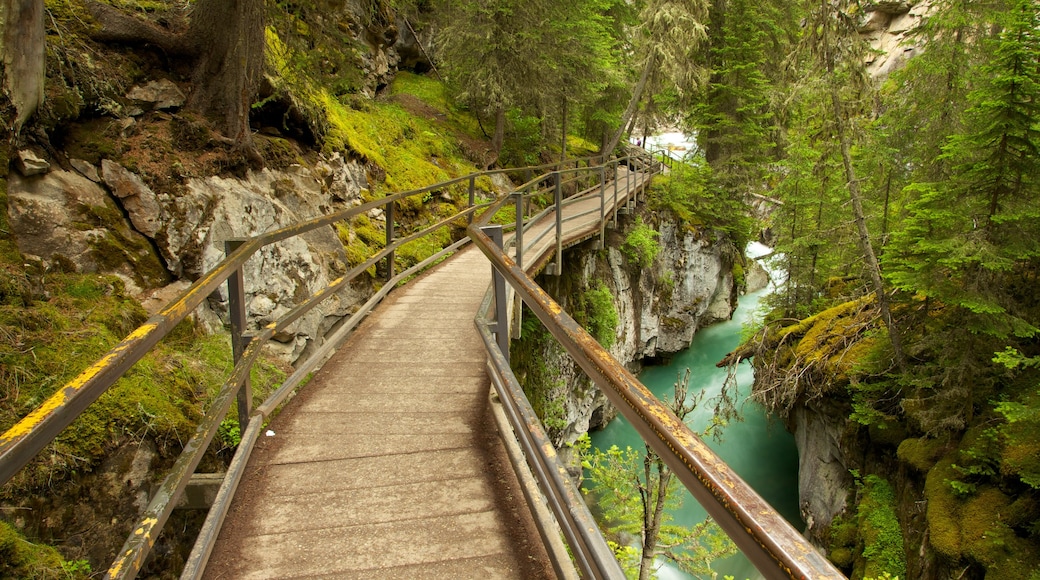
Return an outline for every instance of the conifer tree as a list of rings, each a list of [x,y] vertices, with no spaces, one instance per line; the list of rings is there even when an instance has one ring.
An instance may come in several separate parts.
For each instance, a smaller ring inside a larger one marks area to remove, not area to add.
[[[1000,338],[1033,336],[1039,332],[1036,319],[1031,317],[1036,301],[1033,287],[1040,262],[1040,129],[1037,124],[1040,114],[1040,24],[1034,3],[1027,0],[1014,0],[1007,10],[996,14],[995,27],[1002,32],[977,44],[984,61],[972,76],[978,83],[969,93],[963,132],[950,136],[939,158],[950,165],[949,179],[911,184],[910,189],[915,196],[905,227],[896,236],[889,277],[896,286],[963,310],[964,329]]]
[[[711,9],[710,47],[708,62],[710,77],[703,100],[695,106],[690,124],[696,129],[700,146],[719,179],[728,184],[761,187],[766,164],[773,150],[774,123],[769,98],[772,89],[764,71],[767,50],[770,45],[767,29],[771,26],[766,10],[762,5],[746,0],[714,0]]]
[[[703,71],[696,65],[701,44],[705,39],[708,8],[706,0],[647,0],[640,11],[638,27],[634,30],[633,45],[634,63],[639,75],[630,93],[629,102],[612,136],[604,148],[604,153],[609,154],[617,147],[625,133],[629,130],[644,96],[658,92],[664,87],[670,87],[681,96],[702,84]]]

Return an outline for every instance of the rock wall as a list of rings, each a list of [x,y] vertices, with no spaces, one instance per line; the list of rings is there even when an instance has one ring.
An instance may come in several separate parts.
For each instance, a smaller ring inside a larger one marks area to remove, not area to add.
[[[619,320],[615,342],[609,349],[613,356],[636,373],[646,360],[663,359],[689,346],[695,332],[701,327],[730,317],[736,305],[737,292],[732,269],[737,253],[727,243],[716,243],[670,219],[661,219],[657,225],[661,249],[649,268],[641,268],[626,257],[620,249],[632,220],[623,218],[621,229],[611,232],[605,249],[597,249],[598,241],[594,239],[565,251],[562,277],[541,275],[537,281],[569,312],[573,312],[583,291],[603,283],[610,290]],[[567,446],[589,430],[603,427],[616,413],[606,398],[584,373],[554,341],[546,341],[533,356],[542,361],[550,376],[540,393],[560,415],[548,420],[550,435],[566,460]],[[658,218],[645,216],[648,223]]]
[[[912,57],[922,51],[921,40],[913,36],[913,32],[932,11],[931,0],[883,0],[865,4],[859,24],[858,31],[870,44],[873,51],[867,62],[868,73],[875,78],[882,78],[901,67]]]
[[[136,174],[106,159],[97,168],[81,160],[74,164],[78,172],[56,169],[27,177],[12,173],[8,190],[10,223],[22,254],[52,267],[117,274],[142,302],[155,309],[187,288],[188,284],[216,266],[225,256],[225,242],[261,234],[360,203],[360,191],[367,186],[363,166],[334,155],[309,168],[296,166],[284,171],[249,172],[244,178],[213,177],[190,179],[180,194],[154,193]],[[346,271],[346,255],[333,227],[326,227],[264,248],[245,264],[247,312],[253,329],[270,323]],[[274,339],[273,353],[292,363],[320,343],[321,336],[366,296],[348,288],[296,322]],[[221,287],[198,316],[206,325],[217,326],[227,322],[227,287]],[[171,279],[178,280],[172,288],[162,288]]]

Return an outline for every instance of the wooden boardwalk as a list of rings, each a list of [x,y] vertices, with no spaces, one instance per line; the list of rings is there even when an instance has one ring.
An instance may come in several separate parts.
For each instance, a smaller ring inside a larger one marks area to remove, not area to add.
[[[489,383],[484,368],[486,354],[472,322],[490,280],[490,264],[471,247],[422,278],[393,293],[269,426],[275,435],[263,438],[250,460],[247,478],[237,495],[206,574],[206,578],[547,578],[553,573],[532,525],[488,410]]]
[[[272,422],[253,453],[205,574],[210,579],[320,578],[555,578],[489,411],[485,352],[472,321],[491,279],[489,262],[472,246],[415,281],[392,293]],[[565,237],[572,243],[598,233],[599,214],[571,221]],[[566,215],[598,207],[598,189],[595,203],[583,201],[564,210]],[[551,251],[553,245],[543,241],[524,254],[533,257]],[[551,228],[556,219],[551,216],[541,221]]]

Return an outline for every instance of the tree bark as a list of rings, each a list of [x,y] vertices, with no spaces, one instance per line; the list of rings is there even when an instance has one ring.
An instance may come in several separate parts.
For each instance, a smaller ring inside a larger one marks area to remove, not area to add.
[[[499,157],[504,144],[505,126],[506,117],[504,108],[501,105],[496,108],[496,119],[494,132],[492,140],[492,149],[496,159]]]
[[[45,51],[44,0],[3,0],[0,4],[0,24],[3,33],[0,54],[4,69],[4,87],[14,106],[16,113],[12,128],[15,135],[43,103],[45,78]]]
[[[253,144],[249,121],[249,111],[263,71],[265,40],[264,0],[200,0],[196,5],[188,34],[189,42],[201,49],[193,77],[193,88],[188,101],[188,108],[214,121],[219,129],[255,161],[260,157]]]
[[[605,155],[610,155],[618,145],[629,123],[634,116],[650,77],[651,72],[656,65],[656,56],[652,53],[648,58],[640,77],[634,88],[628,105],[621,119],[621,121],[617,130],[602,152]]]
[[[188,31],[182,34],[176,34],[107,5],[93,2],[88,6],[101,28],[93,37],[106,42],[153,45],[170,55],[193,59],[195,66],[187,110],[204,116],[238,149],[245,153],[252,163],[262,165],[263,161],[254,145],[249,125],[249,110],[263,70],[265,42],[264,0],[198,0],[194,8]]]

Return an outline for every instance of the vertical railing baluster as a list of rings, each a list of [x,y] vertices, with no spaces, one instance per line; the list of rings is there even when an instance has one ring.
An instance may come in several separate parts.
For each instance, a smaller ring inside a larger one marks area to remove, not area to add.
[[[599,226],[600,232],[599,249],[605,248],[605,237],[606,221],[605,204],[606,206],[605,193],[606,175],[604,166],[600,166],[599,170],[600,182],[600,222]]]
[[[250,341],[246,333],[247,320],[245,302],[244,265],[236,270],[227,280],[227,285],[229,300],[229,315],[231,326],[231,333],[233,361],[237,365]],[[252,409],[252,393],[250,377],[247,375],[237,394],[237,404],[238,418],[240,431],[244,433],[248,425]],[[225,245],[226,256],[232,254],[246,240],[226,240]]]
[[[475,204],[475,176],[471,175],[469,178],[468,199],[468,208],[473,208]],[[474,214],[475,213],[471,212],[468,217],[468,223],[472,224],[474,218]]]
[[[515,257],[518,268],[523,269],[523,239],[525,214],[524,207],[524,192],[520,191],[513,191],[515,206],[515,217],[516,223],[514,239],[516,248]]]
[[[617,228],[618,220],[618,190],[620,186],[620,182],[618,178],[618,173],[620,170],[620,164],[617,160],[612,163],[614,169],[613,192],[612,212],[613,214],[612,223],[614,228]]]
[[[386,205],[385,215],[386,221],[386,247],[390,247],[393,242],[395,234],[394,221],[394,203],[391,202]],[[386,257],[386,280],[389,281],[394,277],[395,265],[395,252],[391,251]]]
[[[555,197],[556,219],[556,262],[553,273],[554,275],[558,276],[562,275],[562,235],[563,231],[562,218],[563,218],[561,174],[557,171],[555,174]]]
[[[507,297],[506,292],[506,282],[504,276],[492,265],[493,287],[496,317],[493,328],[498,346],[507,361],[509,361],[509,343]],[[491,225],[480,228],[499,248],[503,248],[503,233],[501,225]]]

